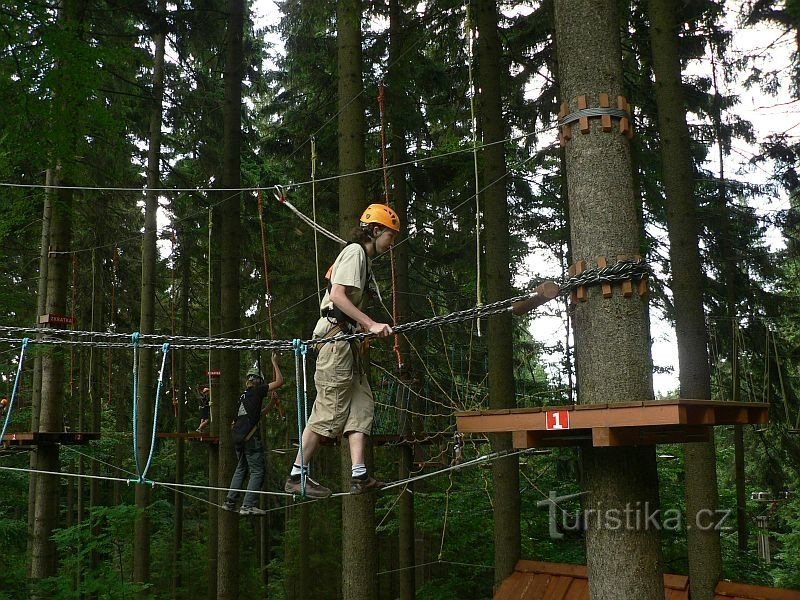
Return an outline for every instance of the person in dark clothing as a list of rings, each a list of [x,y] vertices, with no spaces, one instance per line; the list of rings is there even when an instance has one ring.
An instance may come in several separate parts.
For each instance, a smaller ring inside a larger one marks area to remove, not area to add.
[[[261,417],[269,411],[273,404],[274,397],[262,411],[263,400],[284,384],[284,379],[278,364],[276,355],[272,354],[272,360],[274,379],[266,385],[257,363],[247,372],[246,387],[239,399],[237,415],[231,427],[231,433],[235,446],[238,462],[232,478],[223,508],[229,511],[235,511],[237,501],[244,494],[241,490],[245,480],[249,478],[247,489],[238,514],[245,515],[263,515],[267,512],[257,507],[258,495],[263,483],[265,472],[264,446],[261,437],[259,425]]]
[[[210,389],[206,386],[198,386],[198,391],[199,399],[198,397],[199,404],[200,422],[196,430],[199,433],[203,433],[210,420]]]

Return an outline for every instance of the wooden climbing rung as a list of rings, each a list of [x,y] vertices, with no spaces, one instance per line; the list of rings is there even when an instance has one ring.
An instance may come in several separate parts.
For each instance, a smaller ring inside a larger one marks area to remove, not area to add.
[[[1,445],[8,447],[11,446],[34,446],[42,444],[83,445],[90,443],[90,441],[99,439],[101,434],[98,432],[13,432],[4,434]]]
[[[457,429],[463,433],[511,432],[515,448],[587,445],[600,447],[668,443],[684,443],[711,440],[711,426],[738,424],[763,424],[768,422],[768,403],[736,402],[684,399],[669,400],[513,409],[461,412],[455,413]]]

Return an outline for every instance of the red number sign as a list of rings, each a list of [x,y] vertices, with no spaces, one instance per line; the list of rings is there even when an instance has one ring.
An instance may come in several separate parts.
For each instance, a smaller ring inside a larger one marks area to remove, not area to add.
[[[569,411],[563,410],[558,411],[546,411],[546,430],[554,430],[569,429]]]

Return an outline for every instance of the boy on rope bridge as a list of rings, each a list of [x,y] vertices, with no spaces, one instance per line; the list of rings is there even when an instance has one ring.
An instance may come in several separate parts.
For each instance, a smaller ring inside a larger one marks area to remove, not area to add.
[[[325,438],[335,439],[341,435],[348,438],[352,469],[350,494],[359,494],[382,487],[383,483],[368,474],[366,466],[366,444],[372,428],[374,411],[374,399],[366,374],[366,361],[357,342],[339,341],[319,344],[314,380],[317,394],[309,420],[302,434],[302,445],[283,489],[288,493],[323,499],[331,495],[330,489],[307,477],[308,464]],[[341,333],[368,332],[380,337],[392,335],[392,328],[389,324],[375,321],[363,312],[368,298],[371,258],[390,249],[400,228],[399,218],[391,208],[383,204],[370,204],[361,216],[359,226],[352,231],[351,242],[344,247],[327,273],[328,289],[320,304],[321,315],[312,334],[315,339],[331,338]],[[305,490],[302,482],[305,473]]]
[[[261,490],[265,474],[265,459],[259,424],[262,416],[269,412],[274,402],[274,397],[262,411],[263,400],[273,392],[283,386],[284,380],[274,352],[272,358],[274,379],[266,385],[257,361],[246,374],[246,388],[241,394],[236,418],[230,427],[238,461],[223,508],[228,511],[235,511],[236,502],[242,495],[240,490],[249,474],[249,481],[239,513],[243,515],[266,515],[265,511],[256,506],[258,498],[257,492]]]

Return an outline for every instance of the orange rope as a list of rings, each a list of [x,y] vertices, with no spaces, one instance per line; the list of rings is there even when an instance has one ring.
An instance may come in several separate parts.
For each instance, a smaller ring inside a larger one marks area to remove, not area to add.
[[[258,205],[262,250],[265,290],[269,329],[271,339],[275,339],[273,324],[272,312],[271,308],[272,300],[269,283],[268,257],[264,214],[263,193],[260,188],[258,191]],[[285,411],[277,391],[272,391],[272,401],[278,409],[279,415],[283,418]]]
[[[384,185],[384,196],[385,202],[388,206],[390,202],[389,195],[389,181],[387,161],[385,110],[385,87],[383,81],[379,85],[378,100],[380,112],[381,128],[381,150]],[[397,280],[395,256],[393,246],[390,249],[390,257],[392,280],[392,313],[393,323],[396,324],[398,319],[397,300]],[[394,334],[394,338],[393,351],[397,358],[398,370],[402,371],[404,367],[404,362],[401,351],[400,340],[399,334]]]

